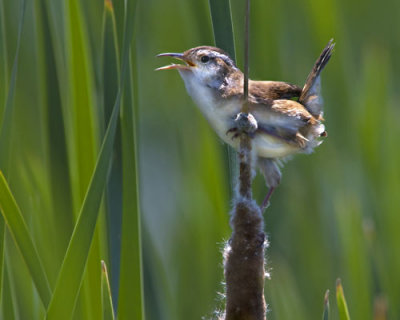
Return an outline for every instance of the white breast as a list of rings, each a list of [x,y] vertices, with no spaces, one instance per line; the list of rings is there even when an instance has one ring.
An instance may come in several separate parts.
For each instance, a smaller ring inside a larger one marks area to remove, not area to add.
[[[233,125],[233,120],[238,112],[239,113],[241,107],[239,103],[233,101],[230,103],[216,101],[215,96],[215,90],[199,83],[196,78],[184,71],[180,72],[185,84],[187,91],[209,122],[220,138],[229,144],[226,133]]]
[[[227,131],[233,127],[234,127],[234,119],[241,109],[241,104],[239,100],[232,99],[228,101],[226,100],[221,102],[216,101],[215,96],[215,90],[200,84],[197,80],[188,73],[184,71],[180,72],[185,84],[185,86],[189,94],[198,106],[213,128],[221,139],[236,149],[238,149],[239,143],[239,139],[232,139],[233,133],[227,135]],[[268,158],[277,158],[284,157],[297,151],[296,149],[286,143],[285,141],[266,134],[257,134],[254,138],[253,145],[258,156]],[[259,118],[255,114],[257,122]],[[262,118],[265,122],[265,117]]]

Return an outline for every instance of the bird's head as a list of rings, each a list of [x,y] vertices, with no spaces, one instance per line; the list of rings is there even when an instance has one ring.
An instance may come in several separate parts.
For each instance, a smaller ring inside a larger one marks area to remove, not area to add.
[[[200,46],[188,50],[182,53],[163,53],[158,55],[158,57],[162,57],[169,56],[175,58],[184,62],[186,64],[172,64],[156,69],[157,70],[166,70],[177,69],[180,73],[183,79],[197,82],[200,84],[213,88],[218,88],[228,75],[233,72],[240,72],[233,61],[226,52],[216,47]]]

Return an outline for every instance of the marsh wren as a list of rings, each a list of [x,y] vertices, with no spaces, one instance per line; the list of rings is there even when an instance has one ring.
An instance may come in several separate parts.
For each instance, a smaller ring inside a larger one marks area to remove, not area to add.
[[[249,112],[255,117],[258,127],[252,139],[253,148],[257,158],[257,165],[264,176],[267,185],[270,189],[269,195],[280,182],[281,178],[280,167],[284,158],[296,153],[310,153],[316,147],[322,143],[321,138],[327,135],[323,124],[322,99],[320,91],[320,73],[330,59],[334,46],[332,39],[321,53],[310,73],[303,88],[285,82],[275,81],[257,81],[249,80],[249,95],[248,100]],[[207,46],[200,46],[188,50],[182,53],[161,53],[158,57],[168,56],[181,60],[185,64],[173,64],[162,67],[155,70],[166,70],[177,69],[184,81],[186,89],[200,109],[220,138],[237,150],[239,146],[239,139],[234,139],[235,117],[240,113],[243,102],[243,87],[244,75],[225,51],[218,48]]]

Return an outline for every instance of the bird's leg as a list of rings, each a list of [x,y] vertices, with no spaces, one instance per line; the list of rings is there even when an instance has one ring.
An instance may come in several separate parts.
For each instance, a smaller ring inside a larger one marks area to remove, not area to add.
[[[275,189],[279,184],[281,179],[281,173],[276,159],[258,157],[257,161],[257,165],[264,176],[266,184],[269,188],[268,192],[264,199],[262,203],[261,208],[263,211],[267,207],[272,194]]]
[[[270,187],[267,194],[264,199],[261,206],[261,211],[263,212],[269,205],[269,199],[271,198],[272,194],[275,189],[275,187]]]

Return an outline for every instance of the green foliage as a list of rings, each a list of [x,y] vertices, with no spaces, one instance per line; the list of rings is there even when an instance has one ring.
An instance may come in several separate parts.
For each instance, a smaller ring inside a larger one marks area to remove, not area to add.
[[[50,305],[47,312],[47,319],[59,319],[63,318],[68,319],[71,317],[76,299],[82,280],[84,270],[87,260],[89,250],[92,243],[103,191],[106,183],[107,175],[111,161],[112,153],[120,107],[120,94],[119,92],[104,139],[97,163],[75,227],[60,272]]]
[[[24,22],[25,13],[26,5],[26,1],[21,2],[21,11],[19,19],[18,28],[18,32],[16,48],[15,56],[13,62],[9,87],[6,99],[2,117],[1,121],[0,134],[0,150],[2,150],[0,157],[0,161],[1,169],[6,172],[8,171],[9,161],[10,148],[11,136],[11,128],[15,90],[19,56],[21,41],[22,30]],[[3,46],[6,53],[6,43]],[[4,70],[7,69],[5,65]]]
[[[327,290],[325,294],[324,301],[323,317],[321,318],[324,320],[329,320],[330,309],[329,300],[329,290]]]
[[[124,93],[121,117],[121,140],[122,176],[124,177],[122,185],[122,193],[123,197],[122,206],[121,247],[121,261],[119,285],[119,292],[118,315],[118,319],[144,319],[143,291],[142,268],[141,240],[140,200],[139,195],[137,155],[137,121],[138,117],[137,112],[132,106],[138,104],[137,66],[131,63],[136,60],[135,51],[131,50],[131,56],[125,56],[126,62],[125,67],[128,72]],[[136,1],[131,1],[128,5],[125,26],[126,30],[134,30],[133,23],[137,8]]]
[[[129,7],[121,15],[127,22],[123,30],[122,66],[118,66],[120,57],[115,56],[114,73],[118,75],[114,94],[110,88],[107,103],[114,98],[114,106],[108,114],[102,107],[102,100],[97,95],[97,90],[101,90],[97,65],[93,64],[86,18],[78,1],[69,2],[64,6],[59,2],[37,1],[34,8],[37,18],[39,43],[36,48],[41,55],[36,56],[39,62],[49,58],[51,66],[42,64],[38,74],[40,94],[36,98],[47,106],[41,110],[43,127],[39,132],[43,165],[50,165],[50,172],[65,179],[57,181],[57,185],[48,184],[54,178],[45,172],[33,173],[47,168],[38,166],[34,169],[25,163],[14,166],[10,170],[25,171],[20,179],[27,183],[21,187],[36,190],[40,206],[47,216],[45,220],[36,214],[35,219],[30,218],[27,225],[10,193],[5,178],[2,189],[1,208],[9,229],[24,258],[45,308],[50,303],[47,314],[48,319],[72,318],[98,319],[103,312],[101,305],[101,285],[99,263],[99,256],[108,257],[106,221],[103,216],[105,208],[100,206],[111,163],[125,80],[129,75],[130,44],[133,34],[134,10]],[[14,306],[13,317],[42,317],[39,306],[35,306],[35,293],[19,295],[22,299],[15,300],[18,285],[26,270],[22,269],[16,282],[8,271],[11,296]],[[115,20],[113,16],[112,25],[114,42],[109,40],[111,34],[104,32],[103,48],[105,52],[120,51],[117,47]],[[141,281],[137,288],[130,291],[127,298],[134,306],[136,300],[141,306],[142,294]],[[57,221],[59,210],[69,215],[69,221],[77,219],[72,236],[69,222],[60,226]],[[105,122],[109,123],[95,168],[94,161],[98,148],[100,130]],[[2,115],[8,129],[12,127],[8,110]],[[15,64],[13,70],[10,91],[14,89],[17,69]],[[106,2],[106,17],[113,10],[111,2]],[[64,197],[52,197],[58,190],[64,187]],[[50,289],[45,273],[52,275],[53,289]],[[129,193],[127,202],[131,201],[134,207],[138,202]],[[2,314],[10,314],[9,307],[3,303]],[[58,250],[52,261],[48,259],[50,251]],[[135,277],[141,278],[141,269],[136,267]],[[62,265],[54,259],[65,255]],[[134,248],[136,256],[141,251],[138,243]],[[139,238],[139,232],[131,234],[130,239]],[[137,318],[141,318],[141,308],[136,308]],[[6,265],[15,258],[6,256]],[[58,146],[51,133],[58,135]],[[69,243],[68,250],[62,241],[66,239]],[[51,121],[62,125],[56,129]],[[42,255],[45,267],[44,271],[40,260]],[[10,158],[13,154],[3,147]],[[47,46],[47,41],[53,41],[53,46]],[[8,98],[6,108],[12,108]],[[13,242],[7,249],[12,253]],[[105,30],[110,28],[104,20]],[[68,156],[60,160],[59,154]],[[55,237],[48,241],[52,232]],[[55,283],[54,278],[56,274],[59,280]],[[136,167],[134,157],[131,162]],[[92,267],[95,261],[98,268]],[[53,204],[55,211],[49,209]],[[111,75],[109,70],[104,76]],[[27,208],[34,212],[36,208]],[[53,168],[58,165],[58,172]],[[129,107],[133,109],[132,100]],[[57,232],[51,228],[52,223]],[[129,146],[135,148],[135,143]],[[29,151],[24,147],[23,152]]]
[[[7,182],[2,172],[0,170],[0,208],[9,231],[10,231],[17,246],[20,251],[31,274],[33,282],[35,283],[39,295],[44,306],[47,306],[50,300],[51,290],[41,261],[29,232],[27,225],[13,196],[10,190]]]
[[[102,266],[102,279],[101,284],[102,296],[103,320],[113,320],[115,319],[114,314],[114,310],[112,300],[111,291],[110,287],[108,274],[106,265],[104,261],[101,262]]]
[[[209,2],[213,28],[214,37],[215,41],[215,45],[229,53],[232,58],[235,59],[235,46],[234,41],[232,19],[231,14],[230,1],[228,0],[221,1],[215,0],[210,0]]]
[[[243,66],[244,1],[231,0],[232,16],[220,12],[229,1],[139,1],[107,1],[107,10],[101,1],[27,0],[25,16],[21,18],[25,1],[0,1],[0,121],[7,138],[0,141],[1,168],[5,177],[1,202],[2,216],[13,215],[1,236],[4,256],[0,311],[1,319],[43,319],[46,311],[46,296],[64,300],[73,319],[101,319],[103,313],[100,260],[104,260],[109,268],[110,286],[117,317],[124,319],[148,319],[199,319],[203,316],[210,318],[220,304],[217,292],[223,292],[221,246],[229,238],[229,174],[227,152],[186,93],[182,81],[176,72],[156,72],[152,70],[168,62],[154,57],[160,52],[179,52],[198,45],[215,43],[232,53],[236,50],[237,65]],[[333,37],[337,43],[334,55],[322,75],[326,125],[329,136],[313,155],[298,155],[284,165],[282,183],[276,191],[266,214],[265,228],[271,242],[266,260],[272,277],[266,283],[266,297],[269,307],[268,319],[317,319],[321,317],[321,294],[325,288],[331,288],[339,275],[345,284],[348,307],[353,319],[372,320],[374,300],[378,296],[389,305],[387,319],[400,319],[400,257],[397,253],[400,240],[400,202],[396,200],[400,190],[399,112],[397,83],[400,66],[397,61],[400,33],[392,24],[399,19],[399,4],[393,0],[356,2],[327,0],[298,2],[253,0],[251,4],[250,75],[252,79],[283,80],[302,85],[312,65],[326,42]],[[114,149],[109,146],[99,181],[89,187],[118,92],[120,96],[120,124],[116,127]],[[266,191],[262,177],[254,181],[254,193],[260,202]],[[90,209],[80,210],[88,206],[86,192],[97,189]],[[338,308],[331,303],[330,319],[339,319]],[[74,290],[60,291],[60,278]],[[85,229],[82,224],[82,217],[91,218]],[[224,36],[233,20],[234,32]],[[106,181],[105,176],[109,161],[112,165]],[[80,252],[75,264],[69,259]],[[29,262],[28,254],[39,262]],[[23,32],[18,46],[19,28]]]
[[[235,51],[235,47],[233,31],[233,27],[231,13],[230,0],[224,0],[222,1],[218,0],[209,0],[210,12],[212,22],[214,38],[214,45],[224,50],[234,59],[236,58]],[[238,174],[238,161],[235,149],[234,151],[230,146],[227,146],[229,163],[229,169],[231,185],[231,189],[235,188],[236,181]]]
[[[340,279],[338,279],[336,285],[336,298],[338,307],[339,315],[339,319],[342,320],[350,320],[350,317],[346,301],[344,294],[343,287],[342,287]]]

